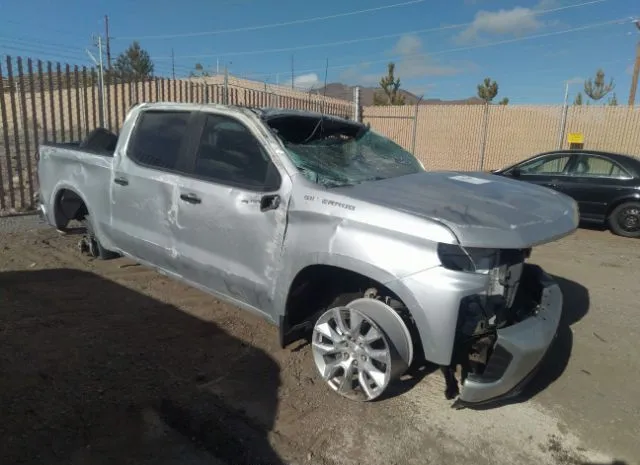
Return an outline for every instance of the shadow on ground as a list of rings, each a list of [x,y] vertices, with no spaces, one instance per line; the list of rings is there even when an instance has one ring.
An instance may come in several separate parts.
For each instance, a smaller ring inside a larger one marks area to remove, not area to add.
[[[265,353],[234,338],[215,325],[190,316],[176,308],[90,273],[67,269],[2,273],[0,277],[0,435],[0,464],[152,464],[178,463],[185,464],[218,463],[212,457],[235,464],[283,463],[267,441],[278,407],[277,394],[280,378],[278,365]],[[240,412],[231,410],[223,401],[225,392],[248,398],[262,416],[250,421]]]
[[[627,462],[618,460],[614,460],[613,462],[603,463],[584,462],[579,465],[627,465]]]
[[[608,231],[609,228],[605,222],[600,223],[596,222],[580,221],[579,224],[579,228],[582,229],[596,231]]]
[[[563,296],[563,304],[562,317],[559,325],[557,337],[550,349],[537,374],[531,381],[520,397],[521,401],[528,400],[542,391],[558,379],[562,375],[568,364],[571,356],[573,345],[573,334],[571,326],[582,319],[588,313],[590,305],[590,298],[588,289],[576,282],[557,276],[552,276],[561,288]]]

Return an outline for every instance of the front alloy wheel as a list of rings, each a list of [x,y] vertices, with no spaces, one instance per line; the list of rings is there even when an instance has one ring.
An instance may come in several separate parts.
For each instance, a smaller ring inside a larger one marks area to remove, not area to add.
[[[410,365],[413,354],[410,333],[398,315],[382,302],[370,299],[359,299],[345,306],[328,309],[316,322],[312,337],[312,351],[315,364],[320,375],[333,391],[351,400],[370,401],[380,396],[386,389],[391,381],[402,375]],[[378,324],[370,315],[377,312],[384,324]],[[387,330],[393,337],[387,336]]]

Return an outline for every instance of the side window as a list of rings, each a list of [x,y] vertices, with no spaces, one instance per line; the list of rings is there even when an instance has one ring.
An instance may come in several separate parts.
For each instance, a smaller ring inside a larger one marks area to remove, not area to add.
[[[630,175],[621,167],[617,164],[607,159],[595,156],[584,155],[580,156],[571,173],[573,176],[598,177],[602,177],[620,179],[630,178]]]
[[[194,170],[196,175],[219,183],[246,187],[250,189],[259,189],[264,187],[267,182],[267,177],[270,172],[271,162],[267,153],[259,142],[245,125],[235,119],[221,115],[209,114],[206,119],[201,139],[197,150]]]
[[[127,155],[136,162],[143,165],[164,170],[176,170],[183,140],[187,131],[188,123],[191,113],[184,111],[146,111],[140,115],[133,132],[127,151]]]
[[[554,155],[556,156],[543,157],[523,164],[518,167],[522,174],[537,175],[553,175],[562,174],[570,159],[570,155]]]

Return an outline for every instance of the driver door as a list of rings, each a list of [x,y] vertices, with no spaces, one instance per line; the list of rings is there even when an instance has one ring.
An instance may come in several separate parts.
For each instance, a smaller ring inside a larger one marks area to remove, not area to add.
[[[181,274],[192,282],[267,314],[272,314],[276,279],[280,268],[280,260],[287,221],[287,208],[291,185],[290,179],[278,171],[260,134],[247,117],[221,112],[200,112],[200,129],[190,163],[188,176],[182,176],[178,187],[177,228],[176,232],[178,252],[181,257]]]

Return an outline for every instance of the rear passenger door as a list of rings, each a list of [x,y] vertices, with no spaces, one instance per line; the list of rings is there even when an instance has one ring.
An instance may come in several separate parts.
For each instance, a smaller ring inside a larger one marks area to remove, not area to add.
[[[181,260],[181,274],[193,282],[267,314],[272,313],[276,279],[279,271],[281,250],[287,220],[286,211],[291,185],[290,179],[279,172],[273,161],[262,136],[252,120],[245,116],[221,111],[217,113],[201,113],[201,129],[190,167],[190,175],[182,178],[178,190],[177,224],[178,250]]]
[[[176,191],[181,173],[185,172],[188,160],[189,130],[194,127],[195,111],[163,110],[144,110],[138,116],[124,152],[115,154],[113,176],[111,183],[111,235],[116,246],[135,258],[173,273],[177,272],[175,233],[176,229]]]
[[[577,159],[569,173],[570,183],[566,183],[568,192],[578,203],[581,215],[585,220],[604,221],[610,205],[633,186],[633,176],[614,160],[604,156],[593,154],[576,154]]]

